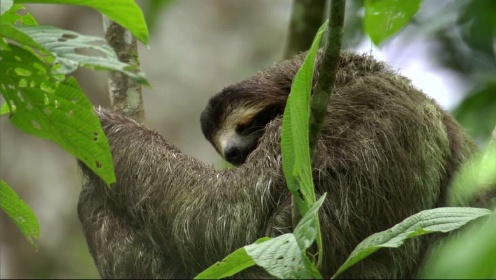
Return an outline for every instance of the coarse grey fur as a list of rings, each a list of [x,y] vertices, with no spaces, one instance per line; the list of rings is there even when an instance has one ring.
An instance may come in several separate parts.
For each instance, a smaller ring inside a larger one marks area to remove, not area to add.
[[[281,166],[280,143],[281,118],[277,117],[266,126],[257,146],[242,165],[232,170],[219,171],[183,154],[155,131],[106,109],[98,109],[98,113],[112,150],[117,180],[112,189],[80,162],[80,166],[85,179],[79,202],[78,212],[91,254],[103,278],[190,278],[235,250],[264,236],[275,236],[292,231],[291,196],[286,188]],[[324,254],[322,272],[324,277],[330,277],[358,243],[369,235],[386,229],[419,211],[447,205],[446,198],[451,179],[463,161],[476,151],[476,146],[459,124],[433,101],[411,85],[410,81],[369,56],[343,52],[335,86],[313,164],[313,174],[317,195],[327,192],[327,198],[320,212]],[[424,255],[433,241],[429,238],[415,238],[398,249],[382,249],[343,273],[343,278],[396,278],[415,277]],[[293,78],[304,57],[299,55],[259,73],[231,87],[229,96],[219,99],[219,108],[238,98],[270,101],[280,99],[283,107]],[[259,268],[253,268],[235,276],[241,278],[266,278],[271,277]],[[218,124],[214,118],[212,129]]]

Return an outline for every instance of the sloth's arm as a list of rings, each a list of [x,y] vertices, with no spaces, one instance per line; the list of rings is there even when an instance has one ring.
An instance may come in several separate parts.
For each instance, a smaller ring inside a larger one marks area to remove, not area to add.
[[[194,159],[183,154],[170,144],[159,134],[129,119],[105,109],[100,109],[98,113],[111,148],[117,181],[110,190],[89,168],[80,163],[86,182],[82,192],[79,207],[79,215],[93,255],[98,260],[100,254],[108,254],[101,260],[107,262],[111,255],[118,255],[114,250],[122,250],[121,256],[131,258],[133,254],[151,264],[163,258],[168,259],[174,256],[173,261],[195,271],[210,265],[209,261],[221,259],[234,250],[254,241],[265,234],[265,224],[263,217],[267,217],[273,209],[279,192],[286,192],[280,189],[282,177],[278,143],[278,133],[268,133],[260,146],[265,156],[258,155],[256,150],[253,159],[240,167],[230,171],[220,172]],[[142,269],[145,274],[146,265],[135,264],[136,269]],[[96,264],[109,270],[114,264]],[[120,248],[124,244],[135,247],[130,250]],[[275,124],[272,129],[278,130],[279,124]],[[126,264],[120,268],[129,268],[130,263]],[[137,275],[136,271],[126,275]],[[116,264],[123,260],[115,259]]]

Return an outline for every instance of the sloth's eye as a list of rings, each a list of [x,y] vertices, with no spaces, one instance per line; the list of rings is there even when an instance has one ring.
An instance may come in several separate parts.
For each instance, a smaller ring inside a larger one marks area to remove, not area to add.
[[[258,114],[249,122],[247,123],[238,125],[237,130],[238,133],[245,135],[250,134],[258,130],[260,130],[264,128],[267,123],[268,125],[268,123],[279,115],[281,110],[275,107],[269,107]]]
[[[243,134],[248,134],[252,133],[257,130],[263,127],[262,125],[261,127],[258,120],[256,116],[253,120],[247,123],[238,125],[237,130],[238,133]]]

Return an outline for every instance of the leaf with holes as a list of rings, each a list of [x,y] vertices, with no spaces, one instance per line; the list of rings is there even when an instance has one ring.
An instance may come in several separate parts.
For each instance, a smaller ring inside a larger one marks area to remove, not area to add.
[[[318,201],[314,203],[306,214],[302,218],[297,225],[294,230],[294,234],[299,246],[300,250],[303,251],[310,247],[317,237],[318,227],[319,227],[318,220],[318,216],[317,214],[324,201],[327,194],[325,192],[319,199]]]
[[[138,71],[138,68],[120,61],[115,52],[106,42],[103,38],[83,35],[76,32],[61,29],[49,26],[10,26],[25,34],[38,44],[50,52],[56,58],[56,62],[60,64],[61,67],[57,69],[57,73],[67,74],[73,72],[80,66],[92,69],[118,71],[123,73],[140,83],[149,84],[142,72]],[[90,49],[99,52],[99,56],[81,54],[76,52],[79,49]],[[9,38],[14,40],[16,38]]]
[[[115,182],[115,176],[113,172],[113,164],[110,153],[109,145],[101,127],[92,105],[80,88],[73,77],[63,82],[58,82],[50,75],[51,69],[30,52],[14,45],[9,45],[10,49],[0,50],[0,92],[5,98],[10,110],[10,120],[17,127],[27,133],[56,142],[62,148],[82,161],[108,184]]]
[[[230,254],[221,261],[214,264],[196,276],[195,279],[219,279],[231,276],[245,269],[255,265],[255,263],[252,259],[247,253],[244,247],[237,250]],[[272,239],[269,237],[264,237],[257,240],[254,244],[259,244],[266,241]]]
[[[24,6],[19,4],[15,4],[7,9],[7,10],[3,12],[4,6],[6,3],[5,1],[1,1],[2,9],[2,14],[0,17],[0,23],[5,24],[12,24],[17,26],[26,25],[34,26],[38,25],[36,20],[31,14],[27,12]]]
[[[79,5],[89,7],[95,9],[117,23],[130,31],[135,37],[146,45],[149,45],[149,35],[144,16],[141,10],[134,0],[104,0],[106,1],[98,0],[17,0],[16,3],[33,3],[56,4],[62,4]]]
[[[298,243],[295,237],[292,233],[288,233],[259,244],[253,244],[245,246],[246,251],[250,257],[254,260],[257,265],[263,267],[267,272],[276,277],[282,279],[296,279],[301,278],[305,279],[322,278],[316,269],[314,270],[309,270],[306,268],[313,265],[306,256],[304,251],[300,251]]]
[[[39,238],[39,226],[38,221],[33,211],[4,181],[0,180],[0,208],[4,210],[9,217],[11,218],[28,240],[31,245],[36,248],[37,246],[34,240]]]

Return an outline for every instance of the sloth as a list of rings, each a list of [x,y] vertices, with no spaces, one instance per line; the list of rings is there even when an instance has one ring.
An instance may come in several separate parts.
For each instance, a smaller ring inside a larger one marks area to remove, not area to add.
[[[228,170],[218,170],[182,153],[158,133],[130,119],[106,109],[96,109],[111,148],[117,182],[110,188],[80,161],[79,165],[84,179],[78,206],[78,213],[90,252],[102,278],[191,278],[235,250],[264,236],[276,236],[293,231],[291,197],[282,171],[280,150],[282,115],[293,79],[305,57],[303,53],[273,66],[223,90],[211,99],[201,115],[202,130],[206,138],[225,159],[237,166]],[[327,197],[319,213],[323,245],[322,275],[328,279],[346,259],[357,244],[371,234],[387,229],[411,215],[423,210],[446,206],[463,206],[461,202],[448,203],[447,196],[453,187],[452,180],[462,163],[476,152],[476,145],[459,124],[434,101],[413,86],[409,80],[371,57],[342,51],[334,88],[312,163],[313,177],[317,198],[327,192]],[[405,278],[416,277],[425,255],[441,236],[411,238],[399,249],[382,249],[350,268],[339,277],[345,278]],[[253,267],[234,276],[238,278],[271,278],[269,274],[259,267]],[[316,58],[316,70],[320,64],[322,52]]]

